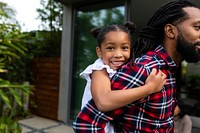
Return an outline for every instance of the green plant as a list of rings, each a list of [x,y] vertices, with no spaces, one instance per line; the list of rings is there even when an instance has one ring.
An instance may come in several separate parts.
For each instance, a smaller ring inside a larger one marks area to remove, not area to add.
[[[0,79],[0,118],[0,132],[9,133],[19,133],[21,132],[21,128],[18,122],[18,110],[19,108],[23,108],[23,96],[27,96],[30,95],[31,91],[31,86],[29,85],[24,84],[24,85],[11,84],[10,82],[6,80]]]
[[[36,47],[42,52],[36,57],[60,57],[61,39],[62,24],[63,20],[62,21],[63,12],[63,8],[62,4],[54,0],[40,0],[41,8],[38,8],[37,11],[39,15],[38,14],[38,19],[42,20],[41,21],[41,27],[42,31],[37,31],[37,37],[42,41],[38,42],[41,43]]]
[[[43,30],[52,31],[61,31],[62,27],[62,23],[63,7],[61,3],[54,0],[40,0],[40,3],[42,7],[37,9],[37,11],[39,14],[38,19],[42,20],[41,21],[41,25]]]
[[[11,71],[12,69],[10,68],[14,68],[13,62],[17,62],[18,59],[20,63],[21,56],[26,54],[25,53],[26,49],[22,44],[23,43],[19,43],[24,35],[19,33],[21,32],[20,31],[15,29],[15,31],[9,32],[6,34],[1,34],[1,39],[2,37],[0,44],[1,44],[0,49],[0,72],[2,72],[0,76],[0,128],[0,132],[7,133],[19,133],[21,132],[21,128],[18,122],[18,117],[22,115],[24,113],[23,104],[23,97],[30,95],[32,87],[30,85],[26,85],[22,84],[19,82],[21,80],[13,80],[18,76],[14,75],[16,74],[17,69],[15,69],[16,71]],[[14,28],[14,24],[10,26]],[[4,26],[0,24],[1,28],[2,27]]]
[[[23,97],[26,96],[30,95],[31,93],[32,86],[20,83],[19,80],[15,80],[11,77],[16,77],[15,72],[15,70],[13,73],[11,68],[16,64],[12,63],[15,62],[20,61],[21,58],[26,55],[27,50],[25,46],[26,42],[25,38],[26,38],[27,34],[21,33],[21,29],[18,23],[12,18],[15,12],[4,3],[0,2],[0,19],[1,17],[0,24],[0,132],[3,133],[19,133],[21,132],[21,128],[18,122],[18,119],[21,114],[20,114],[19,110],[23,109]]]

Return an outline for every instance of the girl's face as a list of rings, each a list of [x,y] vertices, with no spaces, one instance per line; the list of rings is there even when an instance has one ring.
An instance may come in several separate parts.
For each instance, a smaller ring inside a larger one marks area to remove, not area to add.
[[[105,36],[105,38],[101,45],[101,47],[97,47],[96,50],[98,57],[102,59],[104,63],[108,65],[109,66],[114,70],[118,69],[121,66],[129,59],[130,55],[131,48],[131,44],[130,39],[127,33],[120,31],[114,31],[107,33]]]

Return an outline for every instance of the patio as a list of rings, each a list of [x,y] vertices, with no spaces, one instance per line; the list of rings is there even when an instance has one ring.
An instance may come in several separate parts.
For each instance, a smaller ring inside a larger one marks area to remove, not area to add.
[[[72,127],[61,122],[52,120],[45,118],[37,116],[36,117],[35,115],[31,117],[26,119],[20,120],[19,122],[22,127],[22,133],[74,133]],[[199,133],[200,131],[200,118],[198,117],[191,116],[192,124],[193,124],[192,133]]]
[[[64,124],[64,123],[52,120],[37,116],[35,116],[25,119],[19,121],[19,122],[22,127],[22,133],[73,133],[73,131],[71,127],[67,125]]]

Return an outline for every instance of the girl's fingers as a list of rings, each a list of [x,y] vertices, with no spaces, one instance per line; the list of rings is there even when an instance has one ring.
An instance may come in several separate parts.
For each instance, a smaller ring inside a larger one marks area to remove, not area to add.
[[[161,76],[165,79],[167,77],[166,74],[161,71]]]
[[[164,73],[160,70],[156,71],[158,70],[155,68],[153,68],[151,72],[152,75],[161,76],[161,77],[163,80],[166,79],[166,74]]]
[[[151,74],[152,74],[156,75],[157,73],[157,71],[154,67],[151,72]]]

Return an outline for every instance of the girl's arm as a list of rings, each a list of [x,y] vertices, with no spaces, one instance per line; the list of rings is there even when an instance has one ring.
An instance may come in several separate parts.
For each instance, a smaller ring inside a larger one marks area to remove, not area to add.
[[[94,71],[91,76],[91,90],[92,96],[97,107],[100,111],[110,111],[124,106],[134,101],[138,100],[147,96],[150,94],[157,92],[161,90],[166,81],[165,82],[166,75],[161,72],[162,71],[157,72],[156,68],[152,70],[146,81],[145,85],[132,89],[120,90],[112,90],[111,92],[111,83],[108,74],[105,69],[98,71]]]

